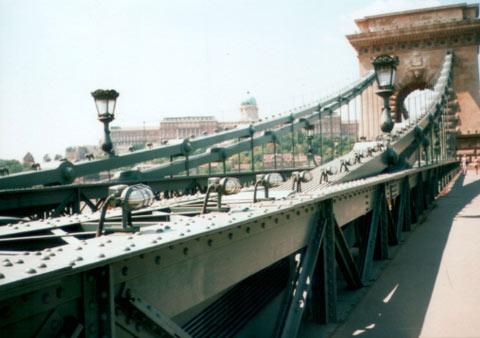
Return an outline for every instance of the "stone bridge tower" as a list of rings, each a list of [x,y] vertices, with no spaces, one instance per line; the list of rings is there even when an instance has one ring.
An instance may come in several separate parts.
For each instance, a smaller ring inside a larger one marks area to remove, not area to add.
[[[394,119],[401,121],[401,113],[404,108],[403,102],[409,93],[417,89],[427,89],[437,78],[446,51],[453,50],[455,54],[454,77],[453,86],[457,96],[458,104],[458,119],[456,129],[459,154],[464,153],[475,156],[480,146],[480,107],[478,53],[478,48],[480,37],[479,5],[458,4],[454,5],[393,13],[367,17],[355,21],[361,33],[346,36],[357,52],[360,65],[361,76],[373,68],[371,62],[373,58],[381,54],[397,55],[401,61],[398,68],[395,87],[396,93],[392,96],[391,103]],[[370,105],[369,110],[377,109],[377,106]]]

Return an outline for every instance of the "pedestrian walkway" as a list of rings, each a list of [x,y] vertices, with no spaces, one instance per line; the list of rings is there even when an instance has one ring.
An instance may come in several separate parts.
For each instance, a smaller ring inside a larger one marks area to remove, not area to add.
[[[454,184],[449,193],[437,199],[434,209],[426,215],[426,220],[416,228],[407,241],[403,244],[361,301],[352,312],[346,322],[339,326],[332,336],[336,338],[351,337],[446,337],[480,337],[480,177],[469,171],[467,176],[461,175]]]

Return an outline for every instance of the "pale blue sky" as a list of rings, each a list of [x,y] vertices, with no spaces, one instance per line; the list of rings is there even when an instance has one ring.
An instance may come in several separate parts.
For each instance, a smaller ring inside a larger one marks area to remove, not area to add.
[[[121,93],[117,103],[117,118],[113,125],[130,126],[151,125],[168,116],[197,115],[213,115],[222,120],[238,118],[240,104],[249,90],[257,99],[261,116],[285,111],[297,105],[311,101],[358,78],[358,66],[355,52],[344,36],[355,31],[353,20],[368,15],[409,9],[459,3],[455,1],[378,0],[374,1],[262,0],[176,0],[166,1],[144,0],[76,1],[0,0],[0,158],[21,158],[30,150],[39,162],[45,153],[63,153],[67,146],[95,144],[102,138],[102,127],[96,119],[96,112],[90,92],[98,88],[115,89]]]

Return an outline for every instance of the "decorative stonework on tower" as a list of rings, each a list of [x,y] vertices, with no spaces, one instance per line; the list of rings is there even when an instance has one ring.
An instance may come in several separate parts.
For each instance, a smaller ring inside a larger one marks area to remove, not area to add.
[[[241,117],[241,121],[245,121],[250,122],[256,121],[259,119],[258,114],[258,109],[256,100],[253,96],[249,96],[248,98],[243,101],[242,102],[240,106]],[[249,92],[247,92],[248,96]]]
[[[453,51],[455,55],[454,78],[453,87],[457,96],[459,111],[456,129],[458,148],[462,147],[462,138],[467,135],[470,139],[475,133],[480,148],[480,105],[478,59],[478,46],[480,38],[479,4],[458,4],[454,5],[400,12],[366,17],[355,21],[360,30],[358,34],[347,35],[347,39],[357,51],[360,65],[360,72],[362,76],[372,69],[371,60],[375,57],[382,54],[389,54],[399,56],[400,62],[397,71],[397,80],[395,86],[395,94],[391,97],[392,115],[397,121],[401,120],[404,99],[414,90],[430,88],[431,84],[435,82],[439,75],[440,66],[447,51]]]

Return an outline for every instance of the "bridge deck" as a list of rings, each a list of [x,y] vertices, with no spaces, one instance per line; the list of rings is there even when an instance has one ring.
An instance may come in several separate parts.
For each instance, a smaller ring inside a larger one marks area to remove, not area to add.
[[[415,230],[389,263],[379,278],[352,312],[346,322],[334,332],[333,337],[480,337],[479,309],[480,305],[480,248],[478,241],[480,237],[480,175],[469,172],[466,177],[461,175],[454,184],[450,192],[437,200],[436,206],[423,223]]]

